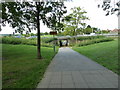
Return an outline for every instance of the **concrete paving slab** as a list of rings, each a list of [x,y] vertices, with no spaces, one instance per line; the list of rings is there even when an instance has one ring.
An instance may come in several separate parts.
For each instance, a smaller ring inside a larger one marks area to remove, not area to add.
[[[62,83],[73,83],[73,80],[71,75],[66,75],[62,76]]]
[[[60,84],[50,84],[48,88],[62,88],[62,85]]]
[[[84,82],[80,83],[75,83],[75,88],[89,88],[87,84],[88,83],[82,83]]]
[[[80,88],[82,89],[87,88],[85,89],[94,88],[118,88],[118,75],[104,67],[90,59],[85,56],[82,55],[67,47],[63,47],[59,49],[58,53],[53,59],[51,63],[48,67],[45,74],[44,73],[44,77],[38,85],[37,88],[56,88],[60,88],[62,89],[67,88],[71,89],[70,88],[74,89],[75,88]]]
[[[62,83],[62,88],[75,88],[74,83]]]
[[[52,77],[52,78],[50,83],[53,84],[58,84],[62,83],[62,77],[60,76],[56,76]]]

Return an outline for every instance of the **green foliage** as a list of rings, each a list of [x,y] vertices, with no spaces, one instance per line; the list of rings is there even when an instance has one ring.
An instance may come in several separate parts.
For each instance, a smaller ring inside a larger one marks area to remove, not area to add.
[[[83,33],[86,34],[95,33],[99,33],[100,31],[98,28],[92,27],[89,25],[87,27],[83,29]]]
[[[84,32],[82,33],[88,34],[92,33],[92,28],[88,28],[88,27],[82,31]]]
[[[103,33],[109,33],[111,31],[105,30],[100,31]]]
[[[119,73],[118,58],[118,49],[119,51],[118,46],[118,40],[113,40],[115,41],[106,42],[95,44],[90,45],[81,47],[73,47],[73,49],[81,54],[82,54],[93,60],[107,68],[118,74]]]
[[[95,33],[97,34],[101,34],[103,32],[99,31],[97,32]]]
[[[47,35],[50,33],[46,32],[43,34]]]
[[[41,55],[39,46],[40,47],[41,47],[40,36],[40,20],[46,25],[47,25],[48,28],[53,28],[51,29],[60,31],[62,27],[63,29],[63,24],[61,22],[62,20],[61,19],[63,16],[67,11],[65,6],[63,2],[37,2],[33,0],[32,2],[18,2],[20,1],[14,2],[2,2],[2,23],[4,27],[7,24],[5,23],[9,23],[11,27],[16,28],[15,33],[20,32],[18,33],[23,33],[23,31],[26,31],[26,34],[30,34],[28,33],[32,31],[30,30],[36,30],[37,27],[37,36],[38,40],[37,44],[38,48],[38,58],[41,59]]]
[[[60,31],[60,28],[62,28],[60,21],[64,13],[65,14],[67,12],[63,2],[38,2],[32,1],[34,2],[21,2],[23,3],[17,2],[2,2],[2,22],[3,26],[7,25],[4,23],[8,22],[11,26],[12,27],[16,29],[15,32],[17,32],[21,33],[26,30],[26,34],[27,33],[31,32],[31,30],[36,30],[37,26],[37,20],[36,16],[37,18],[36,11],[37,13],[39,9],[41,11],[38,13],[40,18],[43,22],[45,24],[50,28],[56,28],[58,27]],[[51,15],[45,15],[49,13]],[[56,23],[57,25],[57,26],[55,25]],[[28,28],[25,28],[26,27]]]
[[[106,11],[106,16],[114,14],[117,12],[117,15],[120,15],[119,6],[120,8],[120,1],[118,0],[114,1],[114,5],[110,4],[113,3],[112,0],[103,0],[103,3],[100,5],[99,3],[98,8],[102,7],[101,8],[105,11]]]
[[[40,37],[44,38],[42,37],[47,37],[47,38],[51,37],[52,39],[53,35],[43,35]]]
[[[70,35],[72,36],[76,33],[74,31],[75,27],[76,26],[65,25],[64,32],[62,32],[64,36],[65,35]]]
[[[18,44],[32,45],[37,46],[37,39],[35,38],[28,39],[22,38],[6,37],[3,37],[2,39],[2,43],[9,44],[15,44],[13,45]],[[42,44],[41,45],[45,47],[52,47],[52,44],[49,43],[53,41],[57,39],[55,38],[42,38]]]
[[[75,45],[76,46],[78,47],[83,46],[89,45],[97,43],[106,42],[115,40],[112,38],[99,38],[101,39],[97,39],[85,40],[80,42]]]
[[[101,38],[105,38],[105,36],[101,36],[97,35],[99,36],[85,36],[77,37],[77,40],[81,40],[79,41],[85,40],[89,40]]]
[[[45,34],[44,33],[40,33],[41,36]],[[36,36],[37,36],[37,35],[36,34]]]
[[[56,53],[54,53],[53,48],[49,47],[42,47],[41,46],[42,50],[41,49],[43,60],[38,60],[36,56],[37,53],[36,50],[37,49],[36,46],[26,45],[14,45],[6,44],[2,44],[2,55],[3,59],[2,64],[2,85],[3,89],[12,89],[14,90],[14,88],[24,89],[24,88],[32,90],[32,89],[37,87],[38,84],[43,77],[44,74],[47,68],[53,57]],[[56,48],[56,51],[58,51],[58,48]]]
[[[67,13],[66,6],[65,7],[63,2],[51,2],[49,3],[53,6],[51,7],[56,7],[54,8],[53,9],[51,13],[49,18],[48,19],[49,26],[47,26],[53,30],[57,30],[59,33],[62,29],[63,31],[63,23],[61,22],[65,21],[63,19],[63,14]]]
[[[38,36],[36,34],[32,33],[29,35],[34,36]]]
[[[30,39],[32,40],[29,39],[21,38],[8,37],[3,37],[2,39],[2,43],[9,44],[23,44],[32,45],[36,45],[37,41],[35,40]]]
[[[73,12],[65,17],[66,22],[64,24],[65,29],[64,27],[65,32],[64,30],[65,34],[77,35],[78,33],[78,29],[81,30],[79,29],[80,27],[79,28],[80,25],[85,26],[86,24],[81,21],[83,21],[88,19],[89,18],[84,15],[87,13],[87,12],[83,10],[79,7],[75,7],[70,9],[73,10],[71,11]],[[77,31],[77,32],[76,33],[76,31]],[[80,31],[79,30],[79,32],[80,32]]]
[[[34,34],[23,34],[24,35],[22,36],[29,37]]]
[[[55,40],[57,40],[57,38],[44,38],[43,37],[42,42],[47,43],[49,43]]]

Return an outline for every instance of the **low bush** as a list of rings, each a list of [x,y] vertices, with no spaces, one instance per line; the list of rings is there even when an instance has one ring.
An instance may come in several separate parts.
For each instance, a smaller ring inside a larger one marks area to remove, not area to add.
[[[89,40],[101,38],[105,38],[105,36],[97,35],[99,36],[85,36],[77,37],[77,40],[81,40],[79,41],[85,40]]]
[[[53,47],[53,45],[48,43],[42,43],[40,44],[44,47]]]
[[[41,41],[45,43],[49,43],[55,40],[57,40],[57,38],[42,38]]]
[[[36,46],[37,44],[37,39],[29,39],[21,38],[7,37],[3,37],[2,39],[2,43],[7,44],[19,44],[32,45]],[[53,46],[48,43],[45,42],[50,42],[51,41],[55,39],[46,39],[46,41],[43,40],[45,39],[42,39],[42,41],[41,45],[44,47],[49,47]]]
[[[80,46],[84,46],[97,43],[104,42],[113,41],[115,39],[111,38],[102,38],[98,39],[86,40],[80,42],[74,45],[74,46],[79,47]]]
[[[9,44],[20,44],[24,41],[23,38],[19,38],[7,37],[3,37],[2,39],[2,43]]]

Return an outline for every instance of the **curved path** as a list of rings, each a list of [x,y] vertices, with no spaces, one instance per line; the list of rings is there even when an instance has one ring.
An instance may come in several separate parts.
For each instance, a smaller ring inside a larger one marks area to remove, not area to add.
[[[59,49],[58,54],[54,57],[45,74],[44,77],[38,85],[37,88],[118,88],[118,76],[116,74],[102,66],[88,58],[71,49],[67,47],[63,47]]]

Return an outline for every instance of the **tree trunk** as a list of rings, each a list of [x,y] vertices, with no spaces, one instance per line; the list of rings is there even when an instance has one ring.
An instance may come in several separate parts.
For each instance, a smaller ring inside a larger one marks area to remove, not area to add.
[[[119,9],[118,14],[119,12],[118,19],[118,29],[120,29],[120,6],[117,8]],[[120,33],[119,30],[118,32]]]
[[[40,2],[36,2],[37,8],[37,53],[38,59],[42,59],[41,52],[41,43],[40,30],[40,20],[39,16],[40,10],[39,5],[40,7]]]
[[[73,36],[75,36],[75,28],[73,31]]]
[[[77,45],[77,36],[75,28],[74,30],[75,42]]]

